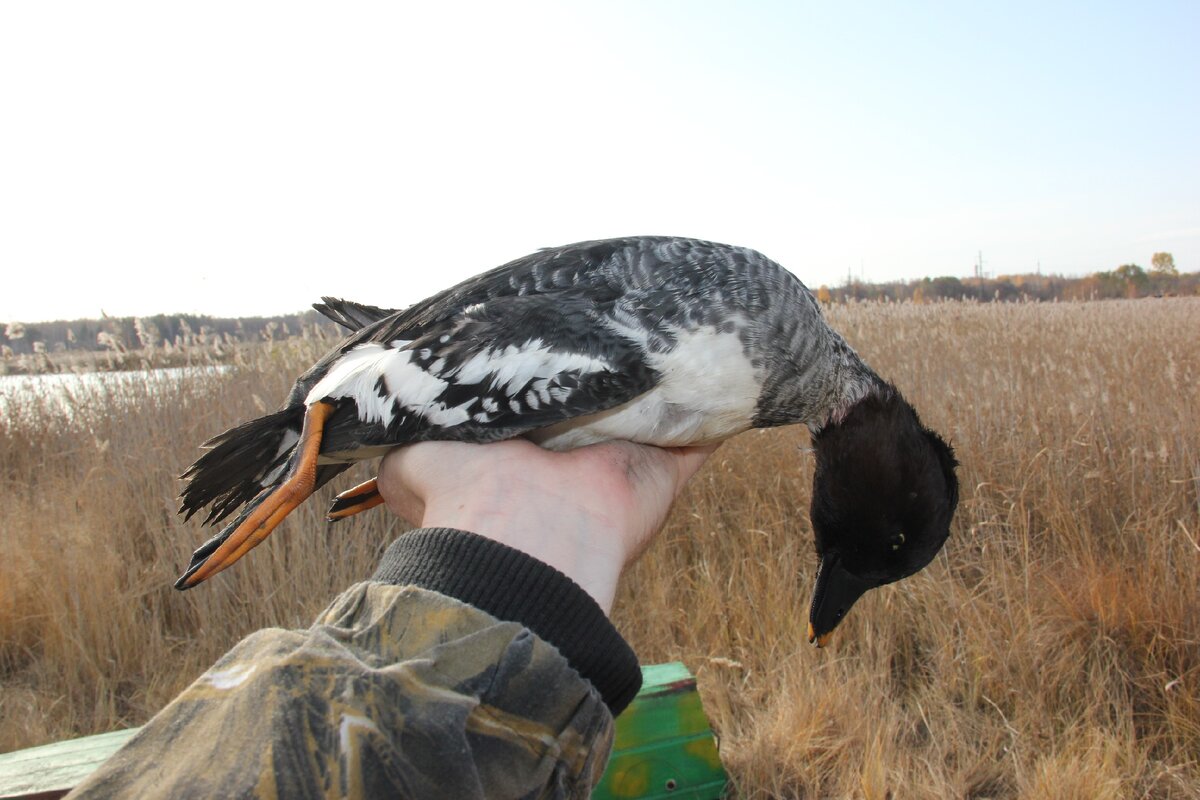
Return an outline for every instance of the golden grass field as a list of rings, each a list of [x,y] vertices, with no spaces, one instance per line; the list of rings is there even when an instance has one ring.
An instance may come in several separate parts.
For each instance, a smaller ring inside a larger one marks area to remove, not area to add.
[[[815,565],[807,514],[812,461],[803,428],[750,432],[723,446],[689,488],[662,537],[628,578],[614,617],[646,663],[681,659],[695,672],[738,797],[985,798],[1197,798],[1200,786],[1200,298],[1068,304],[848,305],[828,308],[831,321],[878,371],[898,384],[930,425],[951,439],[959,457],[962,499],[950,542],[927,571],[860,601],[827,650],[815,650],[804,640],[808,598]],[[329,529],[321,520],[330,489],[294,513],[275,536],[236,567],[198,590],[178,594],[170,585],[206,532],[175,517],[177,476],[207,437],[279,403],[291,381],[329,341],[270,342],[230,371],[174,380],[161,376],[89,395],[78,388],[6,406],[0,431],[0,751],[142,723],[243,634],[261,626],[304,626],[338,590],[370,574],[380,550],[404,528],[383,511],[362,515]],[[361,476],[356,472],[335,483],[345,489]],[[337,551],[333,562],[308,554]]]

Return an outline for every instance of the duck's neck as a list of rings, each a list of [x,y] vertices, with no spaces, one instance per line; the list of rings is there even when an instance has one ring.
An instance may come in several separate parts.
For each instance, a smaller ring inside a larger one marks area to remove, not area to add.
[[[823,415],[808,423],[811,432],[816,433],[830,424],[840,424],[854,407],[869,396],[886,396],[895,390],[861,361],[857,361],[858,369],[847,369],[835,383],[835,389],[832,401]]]
[[[787,370],[781,370],[764,384],[755,420],[755,428],[803,422],[814,434],[828,425],[840,422],[853,406],[869,395],[886,393],[890,387],[835,333],[829,348],[806,364],[790,363]]]

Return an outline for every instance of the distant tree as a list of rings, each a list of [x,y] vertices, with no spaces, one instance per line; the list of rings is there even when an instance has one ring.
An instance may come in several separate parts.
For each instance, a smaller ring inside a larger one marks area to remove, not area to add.
[[[1136,282],[1144,280],[1146,274],[1143,268],[1135,264],[1125,264],[1115,269],[1115,274],[1122,279],[1131,282]]]
[[[1172,254],[1167,252],[1159,252],[1152,255],[1151,268],[1153,273],[1174,277],[1179,275]]]
[[[960,299],[966,296],[966,292],[963,283],[959,278],[951,276],[942,276],[932,279],[928,291],[928,295],[935,298],[956,299]]]
[[[1138,297],[1149,284],[1149,279],[1145,271],[1139,266],[1135,264],[1125,264],[1115,270],[1113,274],[1116,278],[1124,283],[1126,297]]]
[[[1127,287],[1122,277],[1115,271],[1100,271],[1084,280],[1091,285],[1091,297],[1102,299],[1124,297],[1127,292]]]
[[[1020,291],[1011,281],[1005,280],[996,280],[989,283],[992,291],[992,299],[996,301],[1012,301],[1017,299],[1020,295]]]
[[[832,301],[832,295],[828,287],[824,284],[819,287],[817,294],[817,298],[820,303],[824,305],[829,305]]]

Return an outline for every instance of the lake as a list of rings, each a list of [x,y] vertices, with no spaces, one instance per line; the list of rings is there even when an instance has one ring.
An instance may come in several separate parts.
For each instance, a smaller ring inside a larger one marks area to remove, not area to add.
[[[40,400],[43,406],[69,415],[73,405],[100,397],[110,400],[115,397],[143,395],[145,390],[158,391],[177,388],[178,384],[204,377],[220,376],[231,372],[232,367],[225,365],[194,366],[124,371],[0,376],[0,418],[16,412],[16,404],[26,404]]]

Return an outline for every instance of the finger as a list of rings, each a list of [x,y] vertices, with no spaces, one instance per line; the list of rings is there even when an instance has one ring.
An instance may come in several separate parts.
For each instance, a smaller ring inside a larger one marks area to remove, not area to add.
[[[377,488],[389,509],[412,525],[419,526],[422,522],[425,510],[425,502],[406,478],[410,473],[410,469],[419,455],[409,452],[423,445],[418,444],[393,449],[382,459],[377,480]]]
[[[721,441],[710,444],[664,448],[646,447],[643,453],[644,460],[652,464],[669,482],[672,500],[678,497],[687,483],[696,473],[716,449],[720,447]]]
[[[633,489],[633,503],[629,508],[634,511],[637,522],[627,526],[627,531],[635,534],[625,539],[626,552],[625,563],[626,568],[640,557],[664,526],[674,502],[689,479],[720,444],[664,448],[626,443],[612,443],[622,446],[622,454],[626,460],[626,478]]]

